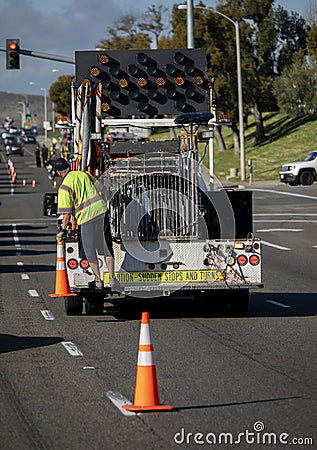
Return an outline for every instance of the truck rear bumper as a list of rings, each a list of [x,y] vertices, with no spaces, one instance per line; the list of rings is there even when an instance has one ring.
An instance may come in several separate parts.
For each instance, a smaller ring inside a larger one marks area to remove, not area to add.
[[[100,297],[111,298],[124,298],[125,296],[129,296],[143,298],[150,298],[161,297],[194,295],[202,292],[205,294],[209,291],[214,293],[217,291],[244,290],[264,287],[263,283],[239,284],[233,284],[229,285],[225,283],[209,284],[205,283],[195,284],[190,284],[180,287],[177,283],[173,284],[163,283],[158,283],[156,284],[152,283],[148,285],[122,285],[122,291],[120,294],[112,291],[108,286],[101,290],[94,290],[83,288],[72,289],[73,292],[83,297],[88,297],[92,295]]]

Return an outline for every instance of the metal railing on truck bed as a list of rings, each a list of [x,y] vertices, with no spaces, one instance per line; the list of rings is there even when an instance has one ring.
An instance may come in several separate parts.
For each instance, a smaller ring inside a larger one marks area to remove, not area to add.
[[[198,192],[196,179],[197,175],[193,166],[194,162],[190,154],[171,154],[162,152],[117,159],[107,173],[106,184],[110,185],[112,196],[110,203],[110,213],[113,239],[118,240],[123,238],[157,239],[157,236],[192,237],[198,237],[198,218],[199,214],[198,201]]]

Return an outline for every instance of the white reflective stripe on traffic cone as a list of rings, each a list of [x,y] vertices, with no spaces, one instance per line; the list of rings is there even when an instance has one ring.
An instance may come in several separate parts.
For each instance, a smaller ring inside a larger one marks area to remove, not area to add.
[[[154,362],[153,351],[139,351],[138,356],[138,360],[137,362],[138,366],[154,366]]]

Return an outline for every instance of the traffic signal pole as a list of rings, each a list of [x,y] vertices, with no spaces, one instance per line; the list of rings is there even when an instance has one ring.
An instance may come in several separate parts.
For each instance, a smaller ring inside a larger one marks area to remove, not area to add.
[[[74,59],[69,57],[51,54],[41,52],[33,51],[34,50],[19,49],[19,54],[22,55],[39,58],[49,60],[72,64],[76,64]],[[5,47],[0,47],[0,51],[6,52],[7,51]]]

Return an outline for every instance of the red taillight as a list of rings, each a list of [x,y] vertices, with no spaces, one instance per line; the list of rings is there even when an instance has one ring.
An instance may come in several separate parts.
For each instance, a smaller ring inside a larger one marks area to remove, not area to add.
[[[243,255],[239,255],[237,259],[238,264],[241,266],[242,266],[246,265],[248,261],[246,256],[242,254]]]
[[[260,263],[260,259],[259,256],[255,255],[251,255],[253,256],[250,256],[249,260],[250,264],[254,266],[259,264]]]
[[[73,259],[69,259],[71,260],[68,260],[67,265],[70,269],[76,269],[78,267],[78,263],[77,260]]]
[[[174,263],[173,266],[174,269],[178,269],[179,267],[179,263]]]
[[[154,270],[155,268],[155,264],[154,263],[150,263],[148,266],[150,270]]]
[[[71,254],[71,253],[75,252],[74,251],[73,247],[68,247],[67,250],[67,252]]]
[[[166,270],[167,266],[167,264],[166,263],[162,263],[161,265],[161,269],[164,270]]]
[[[89,263],[88,260],[84,259],[83,258],[80,262],[80,267],[83,269],[87,269],[89,267]]]
[[[254,243],[253,248],[254,246],[254,249],[258,250],[260,248],[260,244],[258,243]]]

